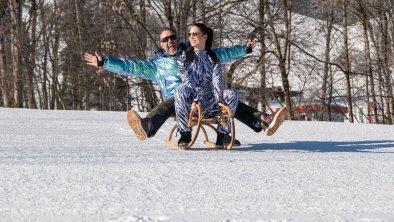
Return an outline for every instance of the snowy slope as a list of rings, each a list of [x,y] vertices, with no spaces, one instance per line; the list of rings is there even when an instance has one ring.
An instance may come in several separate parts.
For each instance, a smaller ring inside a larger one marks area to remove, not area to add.
[[[339,123],[286,121],[275,136],[269,137],[255,133],[237,121],[237,137],[244,145],[231,151],[202,149],[200,142],[192,151],[177,150],[165,145],[164,141],[173,121],[168,121],[155,138],[141,142],[134,137],[126,121],[124,112],[50,111],[0,108],[0,221],[364,221],[394,221],[394,126]]]

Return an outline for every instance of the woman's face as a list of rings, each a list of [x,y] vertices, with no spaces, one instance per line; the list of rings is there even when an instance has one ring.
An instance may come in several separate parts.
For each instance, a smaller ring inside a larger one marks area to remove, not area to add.
[[[205,44],[207,37],[207,35],[201,32],[200,28],[196,26],[192,26],[189,33],[188,32],[189,37],[189,41],[192,47],[193,47],[198,50],[204,50],[205,48]]]

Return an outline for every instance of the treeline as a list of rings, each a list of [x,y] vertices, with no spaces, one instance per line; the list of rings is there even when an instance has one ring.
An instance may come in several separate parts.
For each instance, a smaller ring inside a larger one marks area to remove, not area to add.
[[[263,109],[268,109],[266,100],[277,95],[274,89],[279,84],[281,88],[280,100],[291,110],[289,118],[295,118],[295,98],[309,98],[320,101],[322,107],[330,107],[337,97],[345,96],[349,111],[346,115],[350,122],[357,121],[356,111],[361,101],[367,105],[369,112],[365,114],[376,122],[393,124],[394,118],[393,74],[394,68],[394,0],[340,0],[336,1],[310,0],[299,1],[291,0],[213,0],[209,1],[197,0],[82,0],[0,0],[0,106],[38,109],[125,110],[132,108],[147,112],[162,100],[159,90],[149,81],[116,75],[89,67],[83,62],[83,53],[97,51],[105,55],[133,59],[145,59],[154,56],[154,49],[158,47],[160,27],[172,27],[176,29],[181,40],[185,41],[190,24],[202,21],[215,29],[215,47],[224,47],[245,43],[248,38],[254,38],[258,43],[254,53],[232,64],[223,66],[227,87],[234,87],[246,92],[249,88],[257,88],[246,95],[244,99],[257,100]],[[312,17],[318,28],[308,37],[306,28],[310,23],[309,17],[300,18],[299,13]],[[354,46],[362,44],[361,49]]]

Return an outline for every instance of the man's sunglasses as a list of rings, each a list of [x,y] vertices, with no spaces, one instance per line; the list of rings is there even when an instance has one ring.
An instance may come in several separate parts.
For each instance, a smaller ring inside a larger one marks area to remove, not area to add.
[[[173,40],[173,41],[177,39],[177,36],[175,35],[169,35],[171,36],[167,36],[161,39],[161,42],[164,43],[168,42],[169,40]]]

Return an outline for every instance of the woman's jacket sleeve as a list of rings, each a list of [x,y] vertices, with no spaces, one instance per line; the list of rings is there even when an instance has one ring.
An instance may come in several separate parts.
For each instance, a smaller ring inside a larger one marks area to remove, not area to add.
[[[230,63],[243,57],[247,54],[247,46],[245,45],[235,45],[235,46],[228,48],[218,48],[212,49],[215,53],[218,58],[222,64]]]

